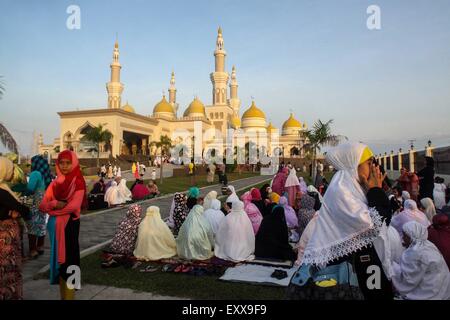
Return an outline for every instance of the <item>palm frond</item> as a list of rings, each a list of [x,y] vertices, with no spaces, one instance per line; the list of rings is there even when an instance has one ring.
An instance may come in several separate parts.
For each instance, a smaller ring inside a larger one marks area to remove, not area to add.
[[[17,154],[18,154],[18,145],[14,138],[13,137],[9,132],[5,126],[1,123],[0,124],[0,140],[4,146],[5,147],[9,150]]]

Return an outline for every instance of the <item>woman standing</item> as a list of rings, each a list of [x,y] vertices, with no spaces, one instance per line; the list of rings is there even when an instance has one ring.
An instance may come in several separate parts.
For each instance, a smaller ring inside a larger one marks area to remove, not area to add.
[[[80,215],[81,209],[87,207],[86,190],[86,184],[80,168],[78,160],[75,153],[69,150],[65,150],[58,155],[56,163],[57,178],[51,183],[47,190],[39,208],[41,212],[45,212],[49,214],[48,228],[51,244],[50,271],[50,276],[51,284],[55,284],[59,281],[61,296],[62,300],[73,300],[75,291],[67,286],[67,279],[70,274],[66,271],[69,266],[80,266],[79,234],[80,226]]]
[[[32,195],[33,201],[31,211],[31,219],[28,224],[28,232],[30,256],[33,259],[43,254],[44,243],[46,232],[47,215],[39,211],[39,206],[44,195],[45,191],[52,181],[50,169],[47,160],[40,155],[37,155],[31,158],[31,171],[27,188],[28,194]]]
[[[420,183],[419,194],[419,199],[427,198],[427,197],[433,200],[434,200],[433,196],[434,184],[434,176],[435,172],[434,167],[434,159],[431,157],[425,157],[426,165],[421,171],[419,171],[417,175],[418,175]]]
[[[2,244],[0,248],[0,300],[22,299],[22,260],[20,234],[19,224],[17,220],[20,216],[28,221],[29,218],[29,209],[20,203],[19,199],[15,193],[11,191],[7,183],[13,179],[14,173],[14,166],[12,161],[4,157],[0,157],[0,244]]]

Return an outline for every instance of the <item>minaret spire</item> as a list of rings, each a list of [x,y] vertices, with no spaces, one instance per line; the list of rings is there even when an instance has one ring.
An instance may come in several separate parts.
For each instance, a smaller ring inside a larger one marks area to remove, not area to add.
[[[241,101],[238,97],[238,84],[236,76],[236,67],[233,65],[232,69],[230,87],[230,104],[233,109],[235,113],[239,114],[240,105]]]
[[[118,40],[116,34],[116,39],[113,52],[113,57],[112,62],[110,66],[111,72],[110,82],[107,83],[106,86],[108,94],[108,108],[121,108],[121,95],[123,91],[124,86],[120,81],[120,74],[121,66],[119,60],[119,47]]]
[[[224,48],[224,41],[221,27],[219,27],[218,30],[216,42],[216,47],[214,52],[215,60],[215,70],[210,76],[213,86],[213,105],[227,105],[227,98],[228,96],[227,91],[227,87],[229,75],[225,70],[225,62],[226,52]]]
[[[172,71],[171,76],[169,91],[169,102],[173,107],[175,111],[176,116],[177,115],[178,109],[178,105],[176,102],[176,94],[175,77],[174,71]]]

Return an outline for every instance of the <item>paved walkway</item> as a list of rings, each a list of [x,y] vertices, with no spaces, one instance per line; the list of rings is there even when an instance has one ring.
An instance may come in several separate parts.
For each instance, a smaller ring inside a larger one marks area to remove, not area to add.
[[[80,229],[80,235],[79,239],[81,252],[85,254],[91,251],[94,246],[100,246],[105,243],[113,237],[116,230],[117,225],[122,219],[126,213],[128,205],[123,207],[115,208],[90,214],[82,215]],[[30,281],[34,283],[33,278],[40,270],[48,265],[49,261],[49,241],[47,236],[45,247],[45,254],[36,259],[25,262],[23,269],[24,285],[25,295],[27,288],[32,288],[32,284],[26,282]],[[160,207],[161,216],[163,219],[168,217],[173,195],[168,195],[140,202],[144,212],[148,206],[153,205]],[[271,178],[267,176],[257,176],[234,181],[229,183],[237,190],[247,188],[265,181]],[[201,195],[204,196],[208,193],[213,190],[217,191],[220,196],[221,192],[221,185],[217,184],[212,186],[201,188]],[[23,243],[27,243],[26,235]],[[26,246],[25,252],[29,252]]]

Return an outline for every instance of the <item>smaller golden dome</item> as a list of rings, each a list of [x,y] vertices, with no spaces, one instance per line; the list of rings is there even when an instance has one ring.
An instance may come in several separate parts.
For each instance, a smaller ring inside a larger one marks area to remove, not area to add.
[[[163,95],[163,97],[160,102],[157,103],[154,108],[153,111],[154,115],[156,113],[174,113],[174,110],[171,104],[166,100],[165,95]]]
[[[294,128],[302,128],[302,124],[297,120],[294,117],[292,113],[291,114],[288,120],[285,121],[283,125],[283,129]]]
[[[244,113],[242,117],[242,119],[253,118],[260,118],[264,119],[266,118],[264,112],[261,110],[256,106],[254,101],[252,101],[252,104],[249,109],[247,109]]]
[[[277,128],[273,126],[271,122],[270,122],[267,128],[267,132],[269,133],[274,131],[278,129]]]
[[[205,114],[205,107],[203,103],[196,97],[195,98],[190,104],[184,113],[184,117],[187,117],[191,115],[192,114]]]
[[[230,121],[231,127],[233,127],[235,129],[239,128],[241,125],[241,121],[238,115],[234,114],[231,119]]]
[[[133,107],[134,106],[129,105],[128,102],[123,106],[122,105],[122,110],[133,113],[135,113],[135,111]]]

